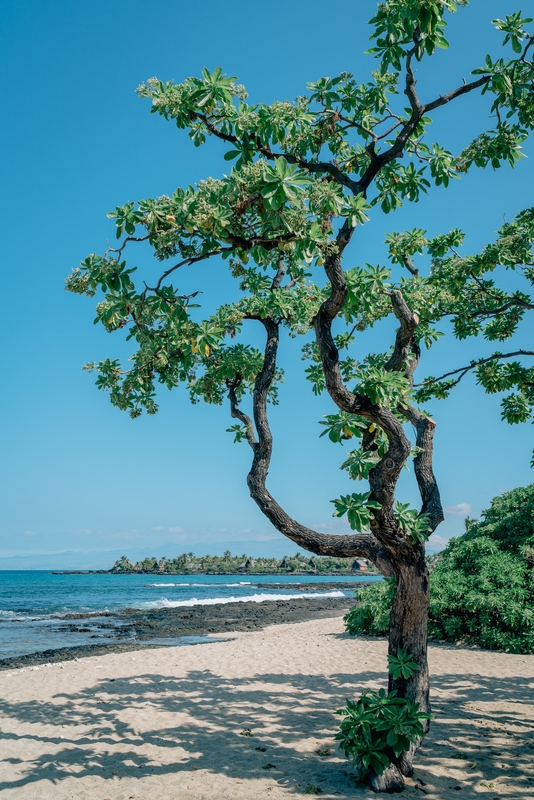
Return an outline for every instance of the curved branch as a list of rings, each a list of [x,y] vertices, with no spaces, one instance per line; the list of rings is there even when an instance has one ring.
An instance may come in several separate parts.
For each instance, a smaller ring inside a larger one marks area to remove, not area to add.
[[[108,240],[108,247],[103,257],[107,257],[108,253],[116,253],[119,257],[128,243],[132,241],[138,242],[142,242],[150,239],[154,235],[151,231],[147,235],[139,237],[131,236],[127,236],[124,240],[122,244],[119,248],[112,248]]]
[[[513,307],[520,307],[529,310],[534,310],[534,304],[529,303],[519,298],[511,298],[507,303],[500,307],[495,309],[488,309],[475,312],[471,314],[472,317],[483,316],[487,317],[496,316],[504,312]]]
[[[319,555],[327,555],[337,557],[364,557],[375,563],[385,576],[393,574],[392,566],[385,549],[372,533],[348,535],[321,534],[299,523],[287,514],[266,489],[266,481],[272,453],[272,437],[266,411],[268,393],[275,375],[279,333],[278,326],[271,318],[261,319],[267,333],[264,363],[261,371],[257,376],[254,389],[254,419],[259,441],[252,441],[246,436],[254,451],[253,463],[247,478],[247,482],[251,496],[262,512],[278,531],[305,549]],[[232,415],[240,420],[250,428],[252,424],[250,418],[238,409],[234,389],[230,388],[229,396],[232,404]]]
[[[416,446],[421,449],[414,461],[414,470],[422,501],[422,507],[420,513],[428,515],[432,533],[444,519],[444,515],[437,482],[433,472],[433,441],[436,423],[433,419],[425,416],[410,405],[401,409],[416,430]]]
[[[428,386],[439,382],[450,376],[459,374],[458,378],[453,385],[457,385],[459,382],[470,370],[475,369],[479,366],[489,362],[517,356],[534,356],[534,351],[522,350],[523,349],[507,354],[496,353],[489,357],[477,361],[464,367],[448,372],[437,378],[430,379],[414,385],[417,387]]]
[[[250,417],[242,411],[239,407],[236,393],[236,389],[241,380],[241,376],[236,376],[236,378],[233,382],[227,381],[227,385],[229,389],[228,397],[230,402],[231,417],[239,420],[246,428],[246,438],[248,443],[254,451],[257,445],[257,443],[253,423]]]
[[[414,341],[414,334],[419,321],[419,317],[409,309],[400,290],[393,290],[390,294],[393,310],[400,323],[400,326],[396,334],[395,344],[393,353],[385,367],[386,371],[404,371],[408,366],[408,378],[412,377],[418,362],[419,356],[419,349],[417,345]],[[416,360],[415,364],[411,363],[414,360],[409,357],[415,351]]]
[[[373,404],[366,396],[356,394],[348,390],[343,381],[339,364],[339,353],[332,335],[332,322],[343,306],[347,292],[345,277],[341,265],[340,254],[336,253],[325,260],[325,270],[332,288],[331,295],[322,304],[314,320],[316,339],[320,354],[327,391],[340,410],[367,418],[383,430],[389,440],[389,449],[369,475],[371,499],[381,504],[381,510],[376,512],[373,530],[377,538],[388,547],[401,545],[405,537],[398,527],[393,514],[393,509],[395,490],[400,473],[410,453],[411,447],[402,425],[392,411]]]
[[[371,160],[369,166],[359,182],[360,186],[359,191],[365,194],[369,186],[377,174],[384,166],[402,155],[405,146],[409,138],[415,131],[424,115],[464,94],[468,93],[486,84],[489,80],[489,76],[485,76],[479,80],[463,85],[430,103],[422,104],[415,90],[416,83],[411,65],[411,58],[413,51],[407,55],[406,68],[406,80],[405,93],[409,100],[412,112],[410,117],[402,127],[393,145],[383,153],[377,154],[370,150]]]
[[[329,174],[338,182],[350,189],[355,194],[361,193],[360,183],[352,179],[341,170],[335,164],[328,162],[311,162],[286,152],[275,152],[265,145],[264,145],[258,137],[255,144],[258,151],[270,161],[283,156],[288,163],[294,164],[313,173],[318,173],[325,172]],[[195,116],[202,120],[206,127],[212,134],[221,139],[235,145],[240,144],[240,138],[232,134],[226,134],[222,132],[210,121],[206,115],[197,112]]]
[[[206,259],[212,256],[217,255],[233,250],[233,247],[228,247],[226,248],[221,248],[204,254],[199,256],[187,258],[176,264],[172,267],[163,272],[157,282],[155,287],[146,287],[144,294],[148,291],[156,292],[160,289],[163,282],[170,274],[185,265],[189,266],[193,264]]]

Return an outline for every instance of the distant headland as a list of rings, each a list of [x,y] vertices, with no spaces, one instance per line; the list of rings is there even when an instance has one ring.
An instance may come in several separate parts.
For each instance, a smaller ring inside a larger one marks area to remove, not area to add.
[[[226,550],[221,557],[208,555],[197,557],[191,552],[182,554],[174,558],[159,558],[150,557],[138,562],[131,562],[127,556],[121,556],[109,570],[69,570],[55,571],[54,574],[156,574],[179,575],[199,574],[214,575],[237,574],[257,575],[276,574],[285,575],[289,574],[304,575],[352,575],[363,572],[371,574],[379,574],[374,566],[363,559],[336,558],[324,556],[307,557],[299,552],[292,556],[285,556],[281,559],[264,557],[253,558],[244,554],[235,556]]]

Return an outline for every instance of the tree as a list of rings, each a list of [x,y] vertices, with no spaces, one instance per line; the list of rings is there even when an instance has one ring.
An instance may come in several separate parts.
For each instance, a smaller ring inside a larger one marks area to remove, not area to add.
[[[177,84],[151,79],[137,91],[152,102],[152,110],[186,130],[197,147],[214,137],[228,144],[225,161],[234,163],[229,176],[208,179],[168,196],[128,203],[112,211],[119,243],[101,255],[90,254],[66,281],[68,290],[91,296],[103,291],[96,318],[110,332],[124,329],[138,347],[126,369],[114,358],[86,365],[117,407],[135,416],[156,413],[156,383],[172,388],[185,383],[193,402],[222,403],[228,396],[234,439],[247,442],[254,454],[247,480],[251,496],[275,528],[306,550],[323,555],[367,558],[396,581],[389,628],[390,660],[406,652],[417,667],[408,675],[393,669],[388,687],[401,700],[418,704],[422,714],[430,710],[427,657],[428,576],[424,543],[444,518],[432,466],[435,423],[418,405],[430,397],[445,397],[463,377],[473,371],[487,392],[513,390],[503,401],[503,417],[513,423],[530,418],[534,399],[532,370],[510,357],[534,355],[524,350],[482,358],[440,377],[413,383],[424,345],[428,350],[440,336],[435,324],[450,318],[457,338],[479,335],[496,342],[508,339],[532,304],[528,294],[499,288],[489,274],[499,265],[518,271],[528,284],[533,277],[531,246],[534,236],[534,210],[528,210],[500,229],[498,239],[476,255],[460,255],[463,233],[457,229],[429,239],[421,228],[389,235],[387,244],[392,267],[369,266],[344,269],[344,254],[357,229],[374,213],[387,213],[456,178],[475,167],[515,165],[534,122],[533,67],[529,59],[533,39],[520,12],[493,23],[504,34],[505,56],[488,56],[473,79],[430,99],[419,97],[414,70],[447,45],[447,16],[468,0],[390,0],[379,4],[371,22],[376,68],[367,83],[358,83],[349,72],[308,84],[308,93],[292,102],[248,105],[245,89],[219,68]],[[278,401],[277,385],[281,377],[277,356],[280,334],[303,335],[313,330],[314,340],[303,345],[310,364],[305,371],[316,393],[327,391],[338,410],[322,421],[333,442],[359,441],[344,465],[351,477],[369,481],[369,490],[334,499],[336,516],[346,515],[355,534],[334,536],[319,533],[295,521],[267,490],[266,482],[273,446],[267,408]],[[473,92],[482,92],[496,121],[457,155],[428,139],[427,129],[436,111],[454,109],[456,99]],[[194,294],[185,296],[171,283],[177,270],[211,258],[226,260],[242,295],[202,320]],[[351,349],[358,333],[393,314],[400,324],[391,351],[356,360]],[[368,777],[375,789],[398,790],[411,769],[416,740],[407,752],[392,754],[384,771],[376,759]],[[170,261],[157,280],[137,281],[136,269],[125,261],[125,249],[147,241],[158,261]],[[423,503],[418,511],[394,500],[399,474],[410,456]],[[263,327],[266,339],[263,353],[244,340],[248,322]],[[423,275],[413,259],[426,252],[431,265]],[[247,393],[252,395],[252,417],[242,407]],[[407,423],[415,429],[415,447],[407,437]]]
[[[127,556],[123,555],[116,561],[112,568],[113,571],[130,572],[134,571],[134,566]]]

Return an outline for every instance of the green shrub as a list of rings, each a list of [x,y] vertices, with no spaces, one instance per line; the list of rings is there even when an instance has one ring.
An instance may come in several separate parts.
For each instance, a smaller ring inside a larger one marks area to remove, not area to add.
[[[448,641],[463,641],[487,648],[519,653],[534,653],[534,484],[505,493],[494,499],[480,522],[467,521],[468,529],[464,535],[452,540],[444,551],[431,559],[429,633],[431,637]],[[387,633],[389,613],[394,592],[393,580],[388,580],[357,591],[356,595],[361,605],[354,608],[345,617],[347,630],[353,634],[359,633],[382,635]]]
[[[340,726],[340,732],[336,737],[346,757],[352,760],[361,780],[371,771],[381,774],[395,756],[399,756],[410,748],[410,744],[419,740],[425,735],[422,720],[429,719],[430,715],[419,711],[419,706],[407,699],[397,697],[397,692],[386,693],[382,688],[379,692],[365,691],[357,702],[346,701],[346,707],[335,712],[344,716]]]
[[[355,595],[358,602],[344,618],[346,629],[350,634],[366,634],[378,636],[387,635],[389,626],[389,616],[395,589],[395,581],[391,578],[386,578],[382,581],[373,583],[367,587],[355,589]]]

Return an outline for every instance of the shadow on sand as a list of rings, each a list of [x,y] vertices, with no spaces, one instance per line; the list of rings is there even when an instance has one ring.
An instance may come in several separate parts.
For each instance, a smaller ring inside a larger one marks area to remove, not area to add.
[[[32,785],[44,779],[57,784],[67,777],[81,779],[89,775],[121,781],[149,776],[170,777],[198,769],[249,782],[253,793],[256,779],[269,779],[299,794],[312,782],[327,796],[351,797],[367,794],[367,790],[355,788],[349,764],[340,759],[338,750],[323,758],[315,753],[319,745],[335,747],[333,740],[338,720],[331,713],[366,686],[377,688],[384,680],[384,675],[373,671],[356,675],[340,672],[329,677],[262,673],[239,681],[227,681],[207,670],[191,671],[182,678],[153,673],[102,681],[78,694],[56,694],[51,702],[0,702],[4,731],[22,728],[21,733],[3,732],[4,751],[20,752],[20,758],[9,757],[7,774],[20,776],[0,783],[0,792],[26,787],[25,797],[33,797]],[[533,682],[527,679],[497,680],[475,675],[450,674],[433,678],[435,720],[431,732],[417,756],[416,778],[424,788],[409,786],[404,796],[463,797],[506,795],[516,798],[534,796],[534,725],[525,704],[534,703]],[[24,759],[25,750],[34,739],[40,742],[41,757]],[[35,737],[31,725],[45,725],[49,735]]]

